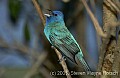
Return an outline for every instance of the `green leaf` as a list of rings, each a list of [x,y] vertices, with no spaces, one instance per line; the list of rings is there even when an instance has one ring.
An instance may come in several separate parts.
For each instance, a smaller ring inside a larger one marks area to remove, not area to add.
[[[22,5],[20,1],[18,0],[9,0],[9,4],[8,7],[9,5],[10,16],[11,20],[15,23],[19,15]]]
[[[26,39],[27,43],[30,39],[30,35],[29,30],[27,22],[24,30],[25,41]]]

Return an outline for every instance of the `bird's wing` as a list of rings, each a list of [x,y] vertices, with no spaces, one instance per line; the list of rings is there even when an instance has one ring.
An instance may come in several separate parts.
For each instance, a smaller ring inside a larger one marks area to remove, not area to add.
[[[80,49],[77,43],[74,38],[70,33],[68,30],[65,29],[64,30],[63,32],[58,33],[59,31],[55,33],[51,35],[49,35],[49,38],[51,42],[53,45],[54,46],[59,50],[66,56],[71,60],[74,62],[75,62],[75,56],[79,51],[80,53]],[[61,30],[60,31],[62,31],[63,29]],[[68,32],[65,32],[66,31]],[[66,34],[67,33],[69,34]]]

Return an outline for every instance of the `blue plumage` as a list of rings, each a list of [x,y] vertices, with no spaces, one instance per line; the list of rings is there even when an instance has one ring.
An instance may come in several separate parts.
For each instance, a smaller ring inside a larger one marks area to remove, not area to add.
[[[59,11],[50,11],[50,14],[44,14],[47,16],[46,19],[46,25],[44,29],[44,32],[47,38],[51,44],[59,50],[63,54],[72,61],[76,63],[75,58],[76,56],[83,65],[83,66],[86,71],[90,71],[90,69],[86,62],[85,61],[83,57],[82,51],[81,51],[80,47],[74,38],[65,25],[64,21],[63,17],[64,19],[63,13]]]

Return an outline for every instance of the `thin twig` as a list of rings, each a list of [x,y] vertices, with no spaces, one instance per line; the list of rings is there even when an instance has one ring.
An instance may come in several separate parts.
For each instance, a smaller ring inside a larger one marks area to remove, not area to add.
[[[0,47],[11,49],[13,49],[19,51],[24,54],[28,54],[30,50],[32,53],[40,53],[38,51],[28,47],[28,46],[22,44],[18,44],[17,42],[11,45],[10,45],[1,38],[0,39]]]
[[[55,51],[58,57],[63,68],[65,73],[66,73],[67,78],[72,78],[68,69],[65,61],[62,56],[62,55],[56,48],[52,46],[52,47]]]
[[[120,1],[118,0],[113,0],[114,4],[120,9]]]
[[[35,7],[41,19],[44,26],[45,26],[45,19],[43,14],[41,8],[39,8],[39,3],[38,5],[37,0],[32,0]]]
[[[57,78],[54,76],[50,75],[50,73],[48,69],[46,67],[42,66],[41,66],[39,70],[40,73],[46,78]]]
[[[47,52],[42,52],[44,53],[40,54],[38,58],[36,63],[35,63],[27,74],[26,74],[24,78],[30,78],[36,74],[39,69],[40,66],[44,61],[47,56]]]
[[[41,52],[41,55],[40,53],[39,56],[37,56],[39,57],[35,56],[39,54],[36,54],[39,53],[37,50],[32,49],[27,46],[20,44],[22,45],[18,45],[17,43],[13,45],[9,46],[4,40],[0,39],[0,47],[9,48],[7,49],[12,49],[20,51],[20,52],[25,54],[29,54],[29,52],[30,50],[32,54],[31,54],[35,59],[37,57],[38,60],[33,66],[29,72],[25,75],[25,78],[30,78],[34,75],[35,75],[37,71],[39,66],[43,63],[43,61],[47,56],[47,52]],[[0,73],[0,78],[2,74],[3,73]]]
[[[81,0],[79,1],[83,1],[82,2],[86,9],[89,15],[90,16],[93,23],[97,32],[101,37],[105,37],[106,39],[107,36],[108,35],[104,33],[102,29],[94,15],[91,11],[86,2],[86,0]]]
[[[120,14],[120,10],[115,4],[115,3],[110,0],[107,0],[108,3]]]
[[[90,3],[93,10],[93,14],[96,14],[96,7],[95,0],[90,0]]]
[[[0,47],[10,49],[15,50],[20,53],[22,54],[29,55],[30,55],[30,57],[34,58],[35,60],[37,58],[40,53],[39,51],[34,49],[22,44],[17,44],[17,42],[12,45],[10,45],[6,42],[4,40],[0,39]],[[42,51],[41,52],[42,54]],[[31,54],[30,53],[31,51]]]
[[[67,67],[67,65],[64,59],[62,59],[62,55],[55,47],[54,49],[59,59],[60,61],[61,59],[61,64],[65,73],[66,73],[67,78],[72,78]],[[45,19],[39,5],[38,4],[36,0],[32,0],[35,6],[35,7],[39,14],[41,19],[42,19],[42,22],[45,27]]]
[[[81,0],[85,7],[93,23],[98,34],[102,37],[107,38],[107,34],[104,33],[96,18],[88,6],[86,0]],[[111,0],[107,0],[114,9],[120,14],[120,10]],[[108,26],[115,27],[116,27],[120,25],[120,24],[119,20],[118,22],[114,22]]]

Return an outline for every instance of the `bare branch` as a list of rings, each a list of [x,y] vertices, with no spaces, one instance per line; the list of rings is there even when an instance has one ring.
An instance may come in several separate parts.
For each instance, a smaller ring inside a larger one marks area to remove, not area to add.
[[[46,69],[48,68],[46,68],[42,66],[41,66],[39,70],[42,75],[46,78],[56,78],[54,76],[50,75],[50,72]]]
[[[96,12],[96,7],[95,0],[90,0],[90,3],[93,10],[93,14],[97,13]]]
[[[105,37],[106,39],[107,36],[108,35],[104,33],[102,29],[94,15],[91,11],[86,2],[86,0],[81,0],[79,1],[83,1],[82,2],[84,5],[92,21],[98,34],[102,37]]]
[[[10,45],[1,38],[0,39],[0,47],[11,49],[17,50],[21,52],[21,53],[28,54],[29,52],[30,51],[38,53],[36,51],[32,49],[27,46],[21,44],[17,44],[17,42],[13,44]]]
[[[38,58],[36,63],[35,63],[27,74],[26,74],[24,78],[30,78],[36,74],[40,66],[46,58],[47,56],[47,52],[42,52],[42,54],[40,54]]]
[[[58,57],[63,68],[65,73],[66,73],[67,78],[72,78],[68,69],[66,63],[61,54],[56,48],[52,46],[52,47],[55,51]]]
[[[39,8],[39,3],[38,5],[37,0],[32,0],[35,7],[41,19],[44,26],[45,26],[45,19],[43,14],[41,8]]]
[[[36,0],[32,0],[35,6],[35,7],[37,10],[40,16],[40,17],[42,20],[43,25],[45,26],[45,19],[39,5],[38,4]],[[66,73],[67,78],[72,78],[70,74],[64,59],[62,59],[61,64],[63,68],[65,73]],[[55,48],[54,49],[59,59],[59,61],[62,57],[61,53]]]
[[[120,10],[115,4],[115,3],[110,0],[105,0],[117,11],[120,15]]]
[[[114,53],[118,53],[116,52],[120,50],[116,48],[120,46],[118,45],[116,45],[116,41],[115,39],[111,39],[113,35],[115,38],[116,36],[116,26],[120,24],[119,23],[116,16],[117,16],[117,10],[115,9],[115,5],[111,2],[109,1],[111,0],[104,0],[103,5],[103,30],[107,33],[108,37],[105,39],[103,39],[103,43],[102,43],[100,52],[101,54],[99,58],[100,58],[99,61],[99,68],[98,66],[99,71],[110,72],[114,69],[111,68],[113,67],[115,63],[115,59],[116,59],[118,58],[114,55],[117,55]],[[106,75],[104,74],[100,76],[100,78],[114,78],[109,75]],[[119,64],[120,63],[116,64],[119,65]],[[119,38],[118,41],[119,43]],[[98,78],[99,78],[99,77],[95,77]],[[117,65],[116,67],[118,67]]]

